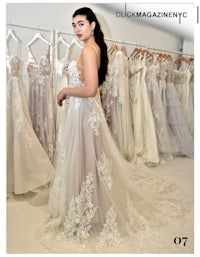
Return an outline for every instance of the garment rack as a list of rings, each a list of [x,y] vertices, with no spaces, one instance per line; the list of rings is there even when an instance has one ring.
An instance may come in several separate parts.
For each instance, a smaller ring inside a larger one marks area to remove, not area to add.
[[[124,45],[130,45],[137,46],[149,49],[151,50],[164,52],[169,53],[182,55],[186,56],[190,56],[194,57],[194,54],[183,53],[183,52],[171,50],[159,48],[157,48],[145,45],[140,43],[132,42],[121,40],[104,37],[105,41],[110,41],[114,43],[118,43]],[[44,31],[46,32],[50,32],[54,31],[54,29],[50,30],[45,28],[41,28],[38,26],[39,27],[28,26],[17,24],[10,23],[6,23],[6,25],[11,26],[12,28],[12,26],[29,29],[36,30]],[[74,34],[69,32],[63,31],[59,31],[60,34],[64,34],[72,36],[74,36]]]
[[[52,32],[52,30],[44,28],[38,27],[40,26],[36,27],[23,25],[20,24],[6,23],[6,25],[12,27],[12,26],[17,27],[29,29],[33,30],[37,30],[47,32]]]
[[[132,42],[120,40],[108,38],[105,38],[106,41],[110,41],[114,43],[118,43],[124,45],[122,44],[137,46],[149,49],[151,50],[160,51],[164,52],[177,54],[189,56],[195,56],[192,54],[185,53],[178,51],[170,50],[166,49],[158,48],[151,47],[140,43]]]

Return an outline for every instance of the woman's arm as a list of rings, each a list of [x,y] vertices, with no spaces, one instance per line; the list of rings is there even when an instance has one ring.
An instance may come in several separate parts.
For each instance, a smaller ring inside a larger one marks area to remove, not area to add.
[[[96,95],[98,88],[98,62],[97,55],[94,49],[90,47],[85,46],[82,50],[81,57],[83,68],[83,75],[85,83],[85,86],[72,88],[73,87],[68,87],[64,88],[58,93],[57,98],[57,102],[59,106],[62,106],[62,101],[68,97],[66,96],[72,96],[85,98],[89,97],[93,97]]]

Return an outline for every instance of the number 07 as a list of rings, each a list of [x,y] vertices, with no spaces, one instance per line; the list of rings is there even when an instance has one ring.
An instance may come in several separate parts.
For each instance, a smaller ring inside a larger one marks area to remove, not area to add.
[[[188,237],[181,237],[183,238],[179,237],[175,237],[177,238],[174,238],[174,243],[177,245],[181,244],[183,240],[183,246],[186,246],[186,244]]]

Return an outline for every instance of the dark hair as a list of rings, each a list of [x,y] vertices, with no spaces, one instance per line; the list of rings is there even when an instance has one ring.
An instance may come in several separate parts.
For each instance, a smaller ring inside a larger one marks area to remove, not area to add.
[[[91,23],[94,21],[96,24],[94,31],[94,37],[96,42],[100,48],[101,52],[100,67],[98,71],[98,73],[99,85],[100,85],[104,82],[107,72],[108,65],[107,46],[105,43],[104,39],[104,35],[102,31],[99,23],[96,17],[96,16],[91,9],[87,7],[83,7],[75,11],[72,17],[74,18],[74,17],[78,15],[82,15],[86,16],[87,20]]]

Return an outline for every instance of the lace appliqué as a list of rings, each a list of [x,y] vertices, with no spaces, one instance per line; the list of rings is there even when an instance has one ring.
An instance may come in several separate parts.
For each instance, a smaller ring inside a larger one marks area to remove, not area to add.
[[[80,73],[77,67],[77,63],[74,59],[73,61],[69,63],[68,70],[69,78],[69,82],[70,86],[71,86],[84,85],[84,83],[81,83],[80,78]]]
[[[93,111],[89,116],[88,118],[88,122],[90,125],[92,129],[94,134],[97,135],[99,135],[99,130],[100,124],[102,121],[100,117],[97,112]]]
[[[64,223],[64,232],[60,234],[57,238],[59,240],[63,240],[61,239],[66,238],[81,244],[83,244],[87,243],[87,238],[88,240],[90,230],[92,226],[91,221],[94,216],[97,209],[98,208],[94,206],[92,202],[93,186],[93,175],[91,171],[86,177],[86,180],[82,183],[80,195],[76,196],[78,197],[73,197],[70,203],[68,214]]]
[[[134,207],[133,201],[130,198],[128,194],[127,196],[127,212],[129,219],[128,225],[128,229],[131,234],[139,232],[148,230],[150,228],[148,223],[143,216],[139,215],[139,213],[137,211]]]
[[[108,211],[106,215],[106,223],[105,223],[102,231],[101,232],[99,237],[98,238],[97,249],[101,249],[102,247],[109,246],[119,246],[123,241],[121,237],[118,229],[116,220],[117,216],[113,206],[111,206]]]
[[[112,179],[110,173],[111,175],[112,170],[111,165],[112,167],[112,161],[107,158],[106,157],[104,153],[101,155],[101,159],[97,161],[97,169],[103,184],[110,190],[111,190],[112,186]]]

